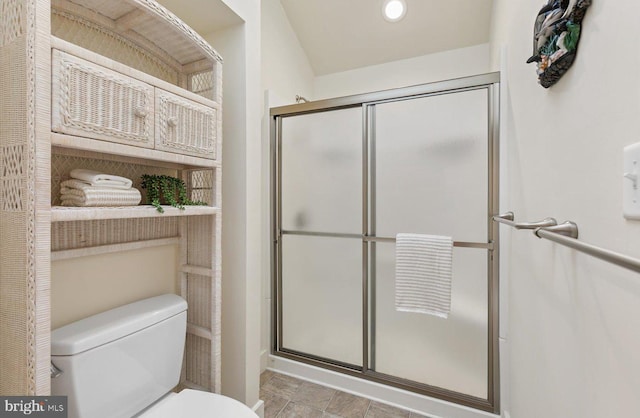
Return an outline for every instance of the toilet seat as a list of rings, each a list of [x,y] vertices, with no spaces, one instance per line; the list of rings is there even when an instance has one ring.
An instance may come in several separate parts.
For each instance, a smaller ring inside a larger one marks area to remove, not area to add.
[[[231,398],[216,394],[202,391],[188,389],[184,389],[179,393],[165,398],[140,415],[139,418],[256,418],[257,416],[250,408],[238,401]]]

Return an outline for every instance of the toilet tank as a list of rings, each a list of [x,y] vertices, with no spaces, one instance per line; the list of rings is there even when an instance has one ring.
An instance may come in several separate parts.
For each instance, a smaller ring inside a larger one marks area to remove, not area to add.
[[[68,395],[68,418],[103,418],[130,417],[142,410],[170,391],[179,383],[186,332],[187,301],[176,295],[168,294],[143,300],[116,308],[61,327],[52,332],[51,360],[54,365],[63,372],[58,377],[52,378],[52,395]]]

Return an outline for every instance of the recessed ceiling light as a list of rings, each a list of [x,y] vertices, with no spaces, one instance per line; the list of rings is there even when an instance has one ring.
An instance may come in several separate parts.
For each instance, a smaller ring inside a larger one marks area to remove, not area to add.
[[[407,8],[405,0],[385,0],[383,3],[382,10],[383,16],[387,21],[392,22],[396,22],[400,20],[405,16]]]

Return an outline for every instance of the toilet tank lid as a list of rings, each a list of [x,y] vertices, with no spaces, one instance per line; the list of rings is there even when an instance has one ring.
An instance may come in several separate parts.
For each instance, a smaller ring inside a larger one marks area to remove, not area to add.
[[[100,313],[69,324],[52,331],[51,340],[51,355],[74,355],[113,341],[131,334],[162,321],[187,310],[187,302],[179,296],[172,294],[163,295],[142,300]]]

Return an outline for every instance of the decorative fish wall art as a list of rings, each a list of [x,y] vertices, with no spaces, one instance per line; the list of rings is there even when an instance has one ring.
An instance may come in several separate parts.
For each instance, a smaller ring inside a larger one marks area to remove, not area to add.
[[[574,62],[582,28],[582,21],[588,8],[591,4],[591,0],[549,0],[547,4],[538,12],[534,27],[533,54],[526,63],[536,62],[539,82],[544,88],[548,88],[557,82],[568,70]]]

